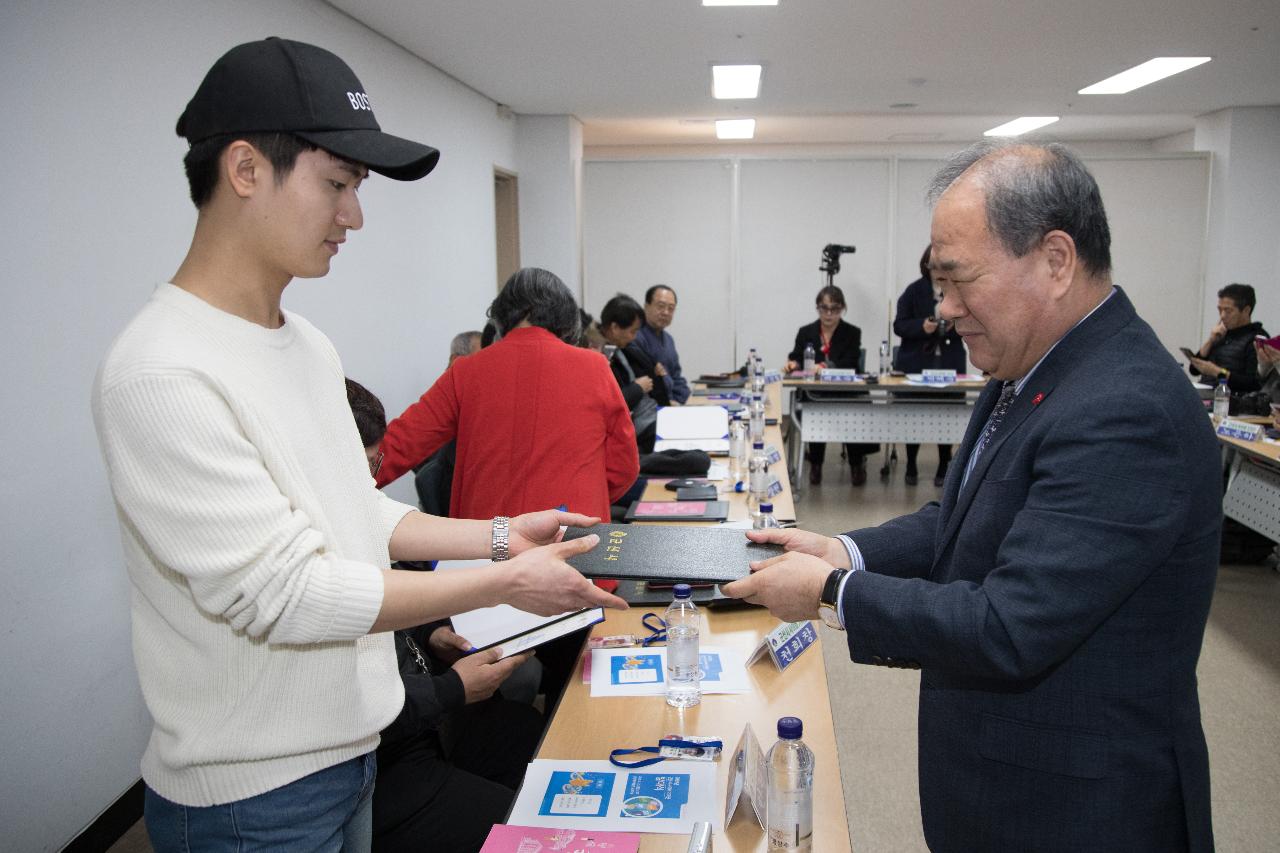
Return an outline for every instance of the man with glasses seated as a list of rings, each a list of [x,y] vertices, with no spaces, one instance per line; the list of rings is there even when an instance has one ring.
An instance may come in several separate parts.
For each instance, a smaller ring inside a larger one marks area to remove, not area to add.
[[[672,404],[684,404],[691,394],[688,381],[684,378],[673,338],[666,330],[672,322],[677,304],[676,292],[667,285],[658,284],[649,288],[645,293],[644,321],[632,345],[647,355],[655,364],[654,373],[662,381]]]
[[[786,367],[788,373],[801,366],[806,345],[813,345],[817,366],[841,369],[858,369],[861,344],[860,328],[841,319],[847,307],[843,291],[836,285],[827,285],[820,290],[815,301],[819,320],[799,328]],[[879,445],[846,443],[845,448],[851,469],[851,481],[854,486],[863,486],[866,481],[865,455],[879,451]],[[821,483],[826,448],[825,443],[810,443],[807,449],[807,457],[810,464],[810,483],[816,485]]]

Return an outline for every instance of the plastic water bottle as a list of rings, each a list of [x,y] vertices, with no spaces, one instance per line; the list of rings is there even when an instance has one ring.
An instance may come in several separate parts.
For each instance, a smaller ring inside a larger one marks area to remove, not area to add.
[[[765,406],[762,393],[755,393],[752,397],[749,409],[749,440],[753,443],[764,440],[765,420]]]
[[[1213,394],[1213,420],[1215,424],[1220,424],[1229,417],[1230,393],[1227,377],[1223,376],[1219,380]]]
[[[777,724],[778,741],[769,750],[766,760],[768,779],[766,816],[768,851],[812,851],[812,790],[815,759],[813,753],[802,741],[802,721],[795,717],[781,717]]]
[[[765,386],[765,372],[762,359],[757,356],[756,367],[752,379],[752,389],[753,393],[763,393]]]
[[[748,507],[752,515],[754,528],[756,514],[761,511],[762,504],[766,503],[769,499],[768,489],[770,480],[768,475],[769,463],[762,440],[755,440],[752,445],[752,450],[748,465],[749,469],[748,484],[749,488],[748,501]]]
[[[749,380],[748,387],[754,384],[758,358],[756,349],[753,346],[749,351],[747,363],[747,376]]]
[[[802,373],[807,378],[813,378],[816,366],[816,354],[815,349],[812,343],[807,343],[804,349]]]
[[[780,528],[781,525],[773,514],[773,507],[772,503],[766,502],[762,502],[759,507],[759,514],[753,518],[753,529],[763,529]]]
[[[700,681],[701,676],[699,640],[700,632],[700,622],[697,609],[691,597],[690,584],[681,583],[674,586],[674,600],[665,612],[667,636],[666,651],[666,700],[668,705],[678,708],[692,707],[700,703],[701,696]]]
[[[747,422],[743,420],[742,411],[733,413],[729,428],[730,478],[736,483],[745,481],[747,475],[748,441],[749,426]]]
[[[889,342],[886,338],[880,345],[879,358],[879,376],[883,378],[889,375],[891,371],[891,351]]]

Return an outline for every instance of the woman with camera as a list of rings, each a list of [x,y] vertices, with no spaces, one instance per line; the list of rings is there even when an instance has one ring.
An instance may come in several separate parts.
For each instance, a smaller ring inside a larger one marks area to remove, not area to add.
[[[953,369],[959,374],[965,372],[967,361],[963,341],[947,321],[938,316],[937,306],[941,301],[941,280],[945,273],[931,273],[929,268],[930,248],[926,247],[920,261],[921,277],[907,286],[898,301],[893,331],[902,339],[894,369],[907,373],[918,373],[926,369]],[[908,486],[918,483],[917,458],[920,444],[906,444],[907,462],[905,479]],[[942,486],[953,451],[950,445],[938,445],[939,465],[934,478],[934,486]]]

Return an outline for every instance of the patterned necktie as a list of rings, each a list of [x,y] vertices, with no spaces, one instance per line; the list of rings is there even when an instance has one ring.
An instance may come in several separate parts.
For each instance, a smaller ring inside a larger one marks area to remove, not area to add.
[[[1016,385],[1013,381],[1003,383],[1000,395],[977,442],[967,464],[962,482],[962,489],[965,484],[979,457],[991,440],[1010,407],[1015,396]]]

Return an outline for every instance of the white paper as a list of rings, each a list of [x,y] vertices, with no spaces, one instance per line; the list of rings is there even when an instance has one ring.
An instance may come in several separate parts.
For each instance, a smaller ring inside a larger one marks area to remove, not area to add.
[[[504,658],[534,647],[540,643],[603,620],[604,614],[601,608],[588,608],[559,623],[566,614],[543,617],[503,604],[492,607],[482,608],[454,615],[451,619],[454,631],[477,648],[484,648],[502,642],[502,654]],[[451,571],[490,565],[488,560],[438,561],[436,571]]]
[[[660,407],[657,415],[655,451],[669,450],[703,450],[709,453],[728,453],[728,414],[725,408],[718,406]]]
[[[715,799],[716,764],[684,761],[667,761],[637,769],[618,768],[607,761],[578,761],[539,759],[530,763],[507,823],[528,826],[648,833],[691,834],[695,822],[711,822],[717,832],[722,826]]]
[[[654,442],[655,453],[667,450],[701,450],[710,454],[726,455],[729,450],[729,440],[725,438],[690,438],[686,439],[659,439]]]
[[[718,406],[661,407],[657,412],[656,436],[661,439],[715,439],[726,438],[728,431],[728,414],[725,408]]]
[[[655,646],[650,648],[594,649],[591,653],[591,696],[665,696],[666,651],[665,647]],[[744,662],[735,650],[716,647],[704,647],[699,650],[705,673],[700,685],[703,694],[745,693],[751,690]]]
[[[729,754],[729,760],[733,763],[730,769],[724,821],[725,827],[731,824],[733,816],[744,796],[761,828],[765,829],[767,785],[764,754],[751,726],[747,723],[733,752]]]

